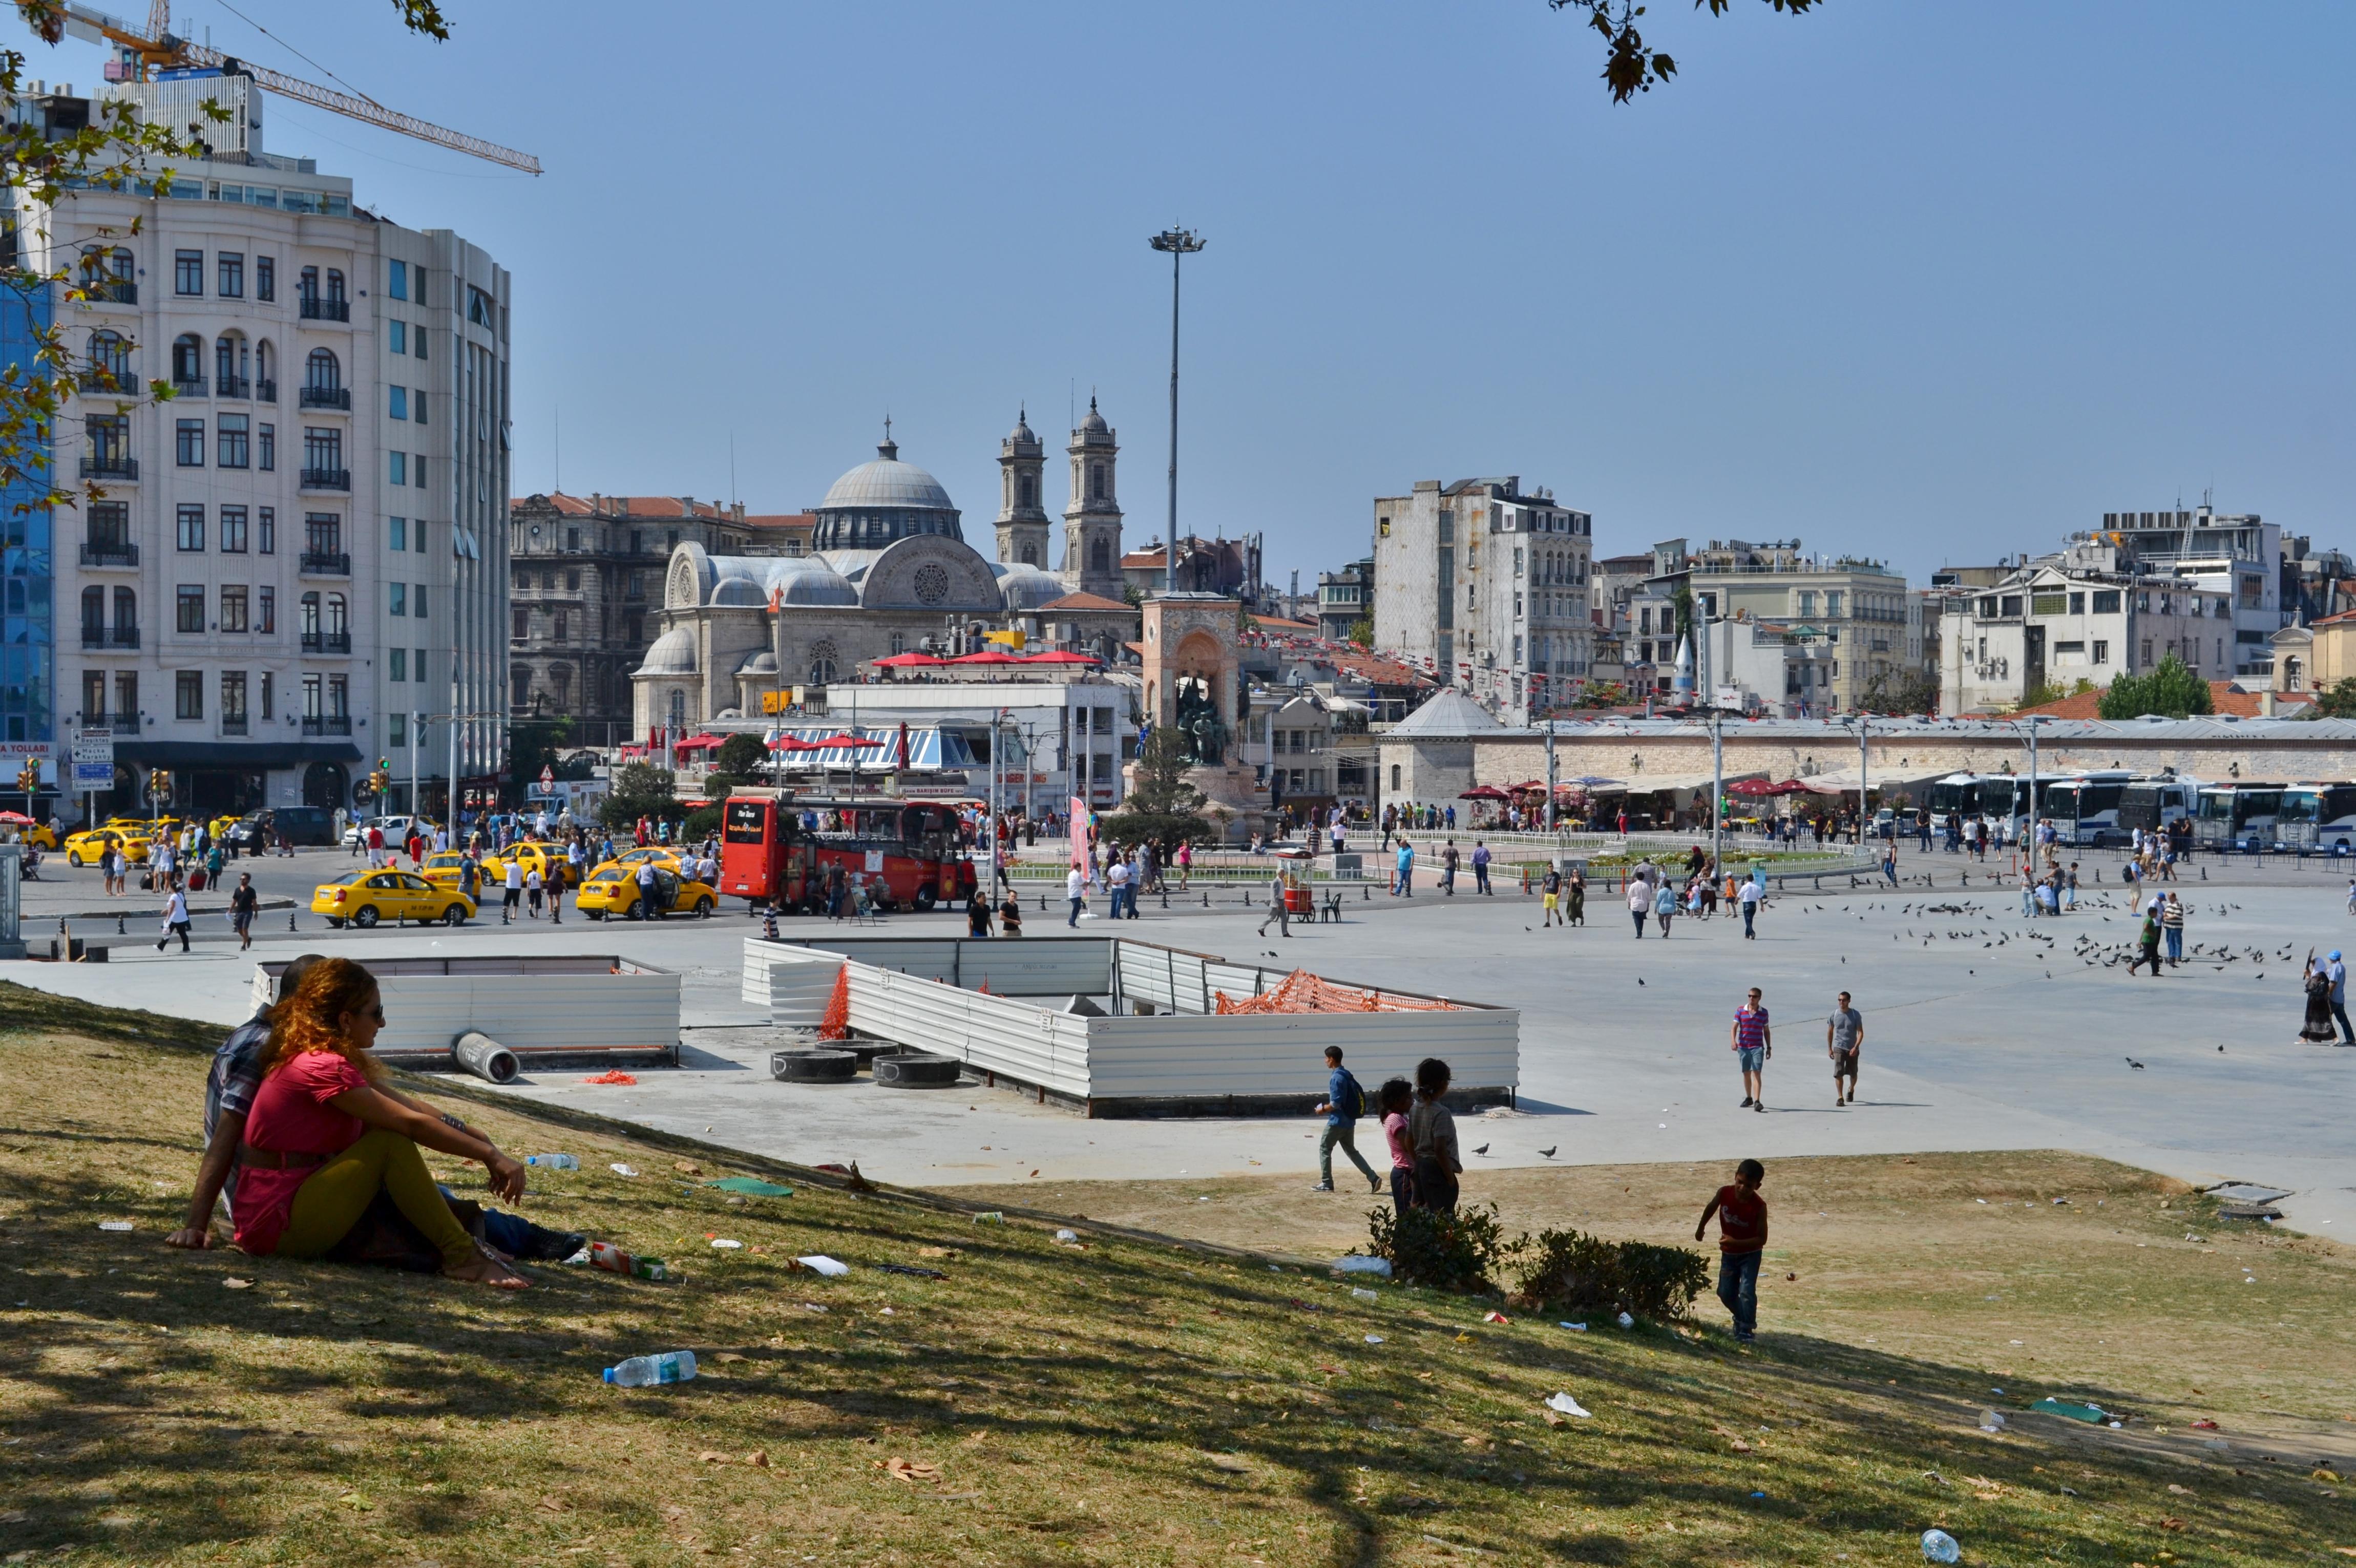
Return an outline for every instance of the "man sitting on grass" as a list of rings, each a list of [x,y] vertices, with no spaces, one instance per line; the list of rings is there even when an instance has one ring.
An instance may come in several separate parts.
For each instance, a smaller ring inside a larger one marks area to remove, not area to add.
[[[208,1078],[205,1115],[207,1145],[183,1227],[166,1238],[171,1246],[200,1251],[212,1245],[209,1225],[216,1205],[225,1191],[234,1198],[235,1161],[267,1063],[272,1009],[266,1008],[230,1033],[216,1052]],[[525,1261],[561,1261],[580,1250],[587,1239],[582,1234],[552,1232],[511,1214],[481,1208],[442,1189],[454,1211],[482,1243],[511,1258]],[[388,1205],[372,1209],[355,1232],[356,1239],[389,1230],[399,1235],[406,1223]],[[308,953],[290,962],[279,978],[278,1001],[293,996],[305,974],[324,956]],[[423,1104],[388,1087],[376,1091],[423,1115],[434,1116],[461,1130],[470,1130],[461,1119]],[[355,1253],[348,1261],[371,1261]]]

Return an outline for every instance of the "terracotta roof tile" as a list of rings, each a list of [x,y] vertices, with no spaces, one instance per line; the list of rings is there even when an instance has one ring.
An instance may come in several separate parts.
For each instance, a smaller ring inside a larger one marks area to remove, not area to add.
[[[1077,612],[1086,611],[1120,611],[1137,613],[1134,607],[1124,603],[1088,593],[1076,592],[1062,596],[1038,607],[1042,612],[1061,611]]]
[[[2214,713],[2221,717],[2254,718],[2261,715],[2262,699],[2260,692],[2250,690],[2232,680],[2211,680],[2210,685]],[[2101,690],[2073,695],[2054,702],[2016,710],[2010,717],[2037,716],[2067,720],[2098,720]],[[2275,699],[2277,717],[2314,701],[2312,693],[2277,693]]]

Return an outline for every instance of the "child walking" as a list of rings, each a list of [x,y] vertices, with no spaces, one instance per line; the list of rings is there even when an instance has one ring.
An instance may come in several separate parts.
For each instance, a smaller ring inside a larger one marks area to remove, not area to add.
[[[1767,1232],[1767,1207],[1759,1190],[1764,1176],[1763,1166],[1757,1159],[1746,1158],[1737,1167],[1734,1182],[1720,1188],[1705,1207],[1694,1234],[1697,1243],[1703,1241],[1709,1219],[1714,1213],[1719,1220],[1721,1261],[1717,1294],[1730,1313],[1737,1342],[1751,1343],[1755,1336],[1757,1307],[1757,1280]]]

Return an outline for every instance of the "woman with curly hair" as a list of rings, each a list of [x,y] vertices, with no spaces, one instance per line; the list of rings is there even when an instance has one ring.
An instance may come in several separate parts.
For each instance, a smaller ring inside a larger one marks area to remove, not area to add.
[[[377,983],[363,965],[332,957],[311,966],[294,993],[273,1010],[267,1072],[247,1121],[232,1215],[237,1245],[250,1253],[313,1258],[325,1254],[349,1232],[381,1189],[442,1253],[446,1276],[511,1289],[525,1288],[527,1280],[481,1252],[444,1200],[418,1149],[421,1144],[486,1165],[493,1191],[513,1201],[525,1189],[524,1168],[471,1130],[451,1125],[377,1091],[385,1071],[369,1051],[385,1019]]]

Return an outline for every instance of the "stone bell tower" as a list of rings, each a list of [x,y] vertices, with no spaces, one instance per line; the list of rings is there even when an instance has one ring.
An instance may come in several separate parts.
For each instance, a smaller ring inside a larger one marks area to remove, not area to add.
[[[1089,413],[1073,433],[1068,451],[1072,470],[1071,500],[1066,510],[1066,554],[1061,575],[1067,588],[1118,602],[1123,598],[1125,581],[1120,569],[1122,514],[1118,504],[1115,469],[1118,451],[1116,433],[1101,417],[1093,396]]]
[[[997,558],[1001,563],[1032,565],[1046,570],[1051,518],[1044,508],[1044,443],[1027,425],[1027,411],[1019,414],[1017,427],[1001,442],[1001,509],[996,522]]]

